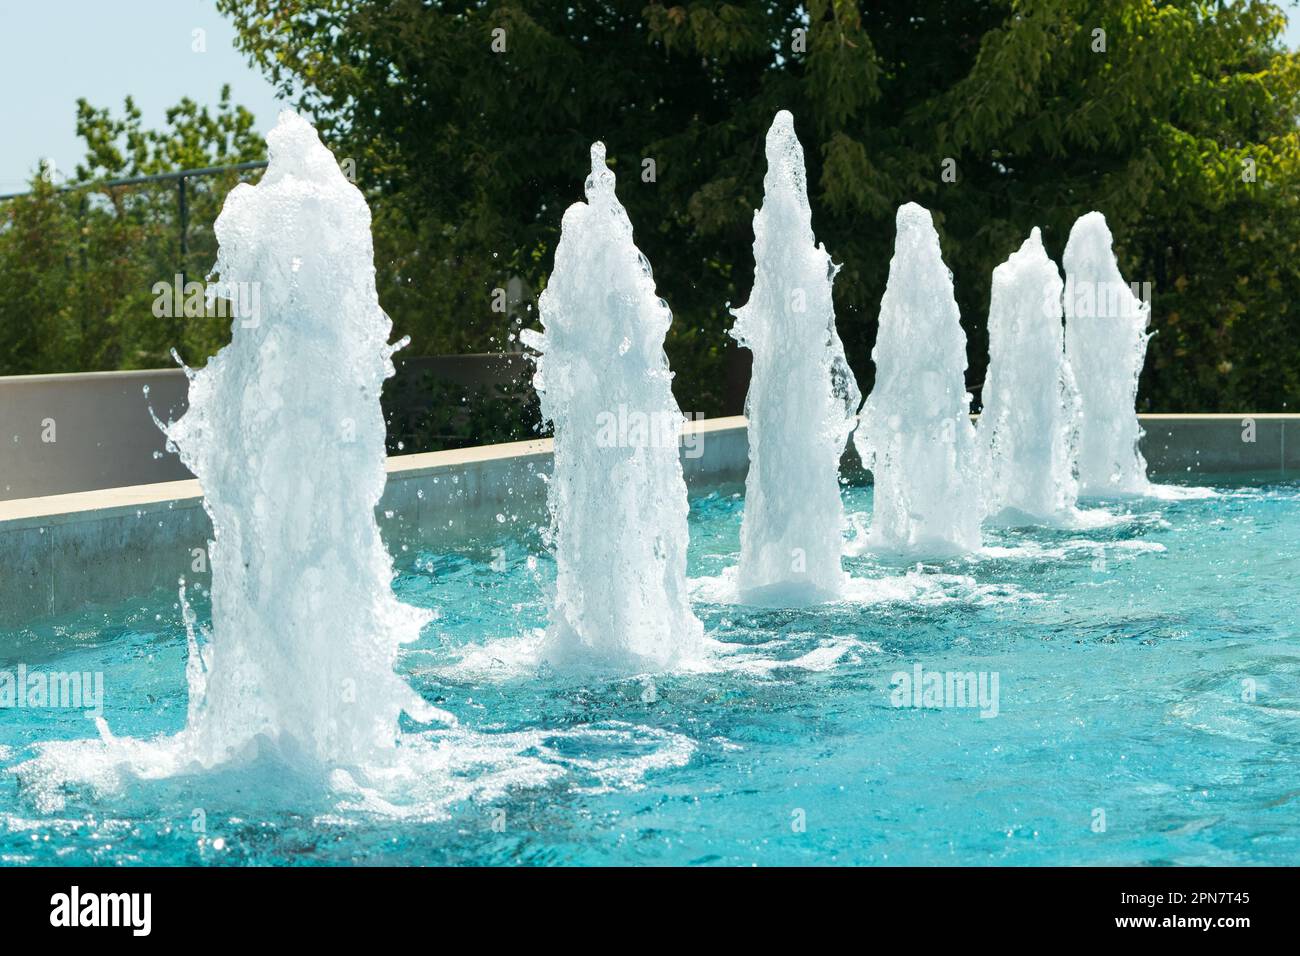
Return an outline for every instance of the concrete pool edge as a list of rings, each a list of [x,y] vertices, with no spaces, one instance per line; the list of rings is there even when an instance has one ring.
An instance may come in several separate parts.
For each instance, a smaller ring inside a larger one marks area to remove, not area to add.
[[[206,547],[212,532],[197,479],[177,481],[0,502],[0,632],[79,611],[111,607],[161,588],[176,588],[180,578],[207,585]],[[406,547],[433,542],[449,543],[545,518],[545,484],[553,444],[549,438],[388,458],[388,484],[376,512],[388,546],[395,557]],[[688,485],[696,486],[743,480],[749,459],[743,417],[690,421],[684,428],[683,466]]]
[[[198,481],[188,480],[0,502],[0,629],[8,630],[78,611],[113,606],[163,587],[175,587],[180,577],[207,584],[206,544],[211,532]],[[388,462],[389,483],[377,512],[385,538],[394,555],[413,544],[452,543],[504,524],[531,523],[544,516],[545,475],[552,450],[549,438],[522,442],[391,457]],[[1300,471],[1300,414],[1263,413],[1255,414],[1155,414],[1139,416],[1146,433],[1141,444],[1154,477],[1176,477],[1181,473],[1274,472],[1284,478]],[[743,480],[749,462],[744,418],[738,416],[687,423],[682,460],[688,485],[694,488]],[[845,463],[860,473],[851,450]]]

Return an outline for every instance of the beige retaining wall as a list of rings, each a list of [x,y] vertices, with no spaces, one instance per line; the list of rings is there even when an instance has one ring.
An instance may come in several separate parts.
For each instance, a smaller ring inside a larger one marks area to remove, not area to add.
[[[183,369],[14,376],[0,376],[0,501],[165,482],[194,478],[176,455],[165,453],[165,438],[150,416],[150,408],[161,422],[179,418],[187,409],[187,382]],[[519,354],[470,354],[449,356],[395,357],[396,375],[384,392],[400,397],[407,377],[428,374],[448,384],[471,385],[519,380],[527,361]]]

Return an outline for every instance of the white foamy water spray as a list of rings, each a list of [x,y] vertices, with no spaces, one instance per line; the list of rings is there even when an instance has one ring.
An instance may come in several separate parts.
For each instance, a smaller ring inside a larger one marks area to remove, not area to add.
[[[1080,404],[1074,377],[1064,354],[1062,315],[1062,282],[1059,271],[1042,246],[1040,231],[1035,227],[1021,248],[993,271],[989,318],[989,364],[983,389],[984,403],[977,430],[987,459],[986,511],[997,519],[1013,522],[1025,519],[1052,524],[1072,524],[1077,516],[1078,483],[1073,472]]]
[[[877,340],[871,354],[877,371],[874,386],[861,411],[854,441],[864,465],[874,473],[874,511],[865,547],[876,552],[924,556],[940,556],[970,552],[980,546],[981,505],[975,432],[969,417],[971,396],[965,391],[966,345],[949,270],[944,263],[930,212],[913,202],[898,209],[896,243],[881,307]]]
[[[666,303],[657,296],[649,264],[634,244],[632,226],[615,193],[615,175],[606,166],[604,145],[596,142],[591,149],[591,174],[584,185],[587,201],[573,204],[565,213],[553,271],[538,306],[545,333],[525,330],[524,343],[539,352],[535,381],[544,417],[554,424],[554,469],[548,489],[557,569],[556,597],[542,654],[553,666],[634,672],[672,667],[700,652],[703,628],[689,606],[686,576],[688,501],[678,449],[682,415],[671,390],[672,377],[663,345],[672,318]]]
[[[1065,290],[1066,354],[1077,380],[1082,402],[1078,466],[1081,493],[1093,495],[1144,494],[1149,490],[1145,461],[1138,446],[1142,433],[1135,410],[1138,382],[1148,342],[1149,308],[1122,278],[1112,247],[1112,236],[1102,213],[1091,212],[1077,219],[1070,233],[1063,259],[1067,277]]]
[[[807,194],[803,151],[788,111],[778,112],[766,138],[767,169],[762,207],[754,216],[755,283],[748,303],[734,312],[737,320],[730,334],[753,353],[753,370],[746,404],[750,465],[747,478],[737,582],[741,600],[802,604],[832,599],[841,592],[845,577],[841,563],[845,522],[839,487],[839,465],[861,398],[835,327],[831,282],[838,269],[823,246],[815,243]]]
[[[98,738],[42,742],[33,758],[11,769],[27,799],[45,813],[87,798],[154,814],[168,794],[200,787],[206,802],[259,818],[262,813],[343,813],[348,820],[376,815],[443,819],[452,804],[569,777],[572,785],[635,786],[645,772],[685,762],[694,746],[682,736],[624,724],[571,725],[561,730],[485,733],[457,726],[400,734],[399,714],[454,724],[452,716],[427,705],[394,671],[399,643],[416,637],[427,614],[397,602],[391,590],[392,568],[373,515],[385,483],[384,428],[378,395],[391,373],[390,323],[377,304],[367,206],[306,122],[287,112],[269,137],[270,165],[258,186],[241,185],[231,193],[216,226],[222,282],[260,283],[262,315],[236,323],[232,342],[190,379],[190,410],[166,432],[202,482],[215,533],[211,551],[213,628],[203,649],[182,587],[181,604],[190,648],[188,717],[181,733],[147,739],[116,737],[101,718]]]
[[[306,121],[286,110],[268,137],[270,163],[259,184],[232,189],[215,224],[221,284],[244,283],[261,289],[262,315],[255,321],[236,321],[232,341],[201,370],[189,372],[189,410],[166,431],[181,458],[200,480],[214,535],[210,546],[212,631],[191,705],[190,747],[203,764],[224,760],[257,737],[273,740],[324,763],[364,763],[396,742],[401,711],[424,721],[435,714],[393,671],[400,643],[415,640],[428,614],[399,602],[391,590],[393,569],[373,513],[385,486],[385,428],[379,399],[383,382],[393,374],[390,321],[377,303],[368,204]]]

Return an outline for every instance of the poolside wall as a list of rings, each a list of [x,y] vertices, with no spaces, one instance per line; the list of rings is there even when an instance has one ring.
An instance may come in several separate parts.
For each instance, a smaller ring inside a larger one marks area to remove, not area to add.
[[[163,588],[174,589],[180,576],[206,582],[206,570],[195,570],[211,531],[197,480],[188,480],[0,502],[0,632],[90,609],[113,607]],[[545,485],[542,476],[549,473],[551,442],[542,440],[389,458],[389,484],[378,513],[386,542],[400,563],[403,546],[448,546],[511,531],[544,518]],[[1300,468],[1300,415],[1143,415],[1143,446],[1153,477],[1241,472],[1294,477]],[[744,418],[736,417],[690,423],[683,462],[688,484],[694,488],[744,480],[748,457]],[[862,474],[852,450],[846,454],[846,474]]]
[[[12,376],[0,376],[0,501],[174,481],[194,477],[175,455],[165,453],[165,438],[151,418],[150,409],[161,422],[178,418],[187,410],[187,380],[182,368],[171,369]],[[448,385],[476,386],[520,381],[523,370],[532,366],[519,355],[493,353],[395,358],[396,375],[383,391],[386,415],[403,409],[428,376]]]

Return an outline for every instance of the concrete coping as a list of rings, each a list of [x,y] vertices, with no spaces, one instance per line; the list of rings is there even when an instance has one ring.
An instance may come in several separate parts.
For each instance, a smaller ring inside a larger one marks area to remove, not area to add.
[[[46,526],[85,520],[91,511],[99,518],[198,507],[203,495],[199,480],[191,479],[40,497],[0,501],[0,527],[16,530],[26,527]],[[415,478],[474,465],[513,460],[542,460],[552,453],[552,439],[542,439],[388,457],[386,466],[390,479]],[[1248,419],[1300,428],[1300,413],[1154,413],[1138,415],[1145,426],[1236,425]],[[700,435],[744,430],[747,423],[743,415],[684,422],[683,434]]]
[[[40,497],[0,501],[0,525],[16,530],[23,527],[46,526],[83,520],[93,511],[96,517],[112,517],[199,506],[203,492],[198,479],[183,480]],[[465,466],[508,460],[544,459],[554,451],[551,438],[388,457],[386,467],[390,479],[416,478],[439,472],[456,470]],[[746,421],[743,415],[683,422],[683,434],[702,435],[746,428]]]
[[[1281,421],[1300,421],[1300,413],[1275,413],[1242,412],[1238,413],[1142,413],[1137,416],[1142,423],[1168,421],[1183,422],[1206,421],[1242,421],[1247,419]]]

